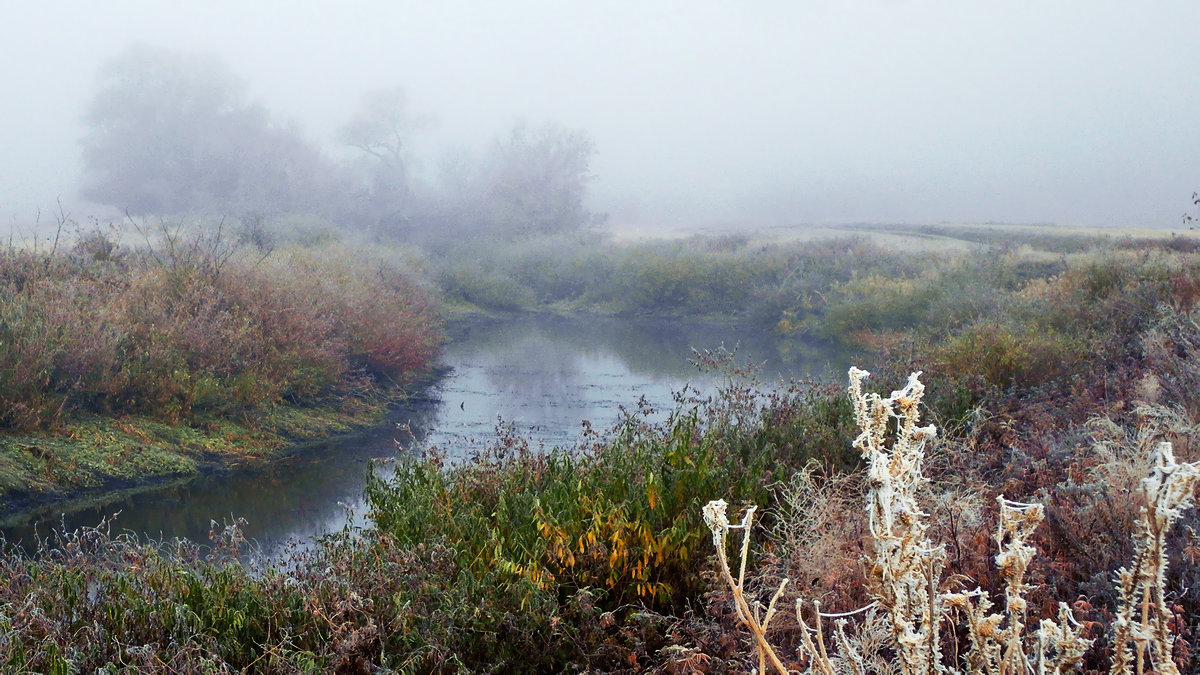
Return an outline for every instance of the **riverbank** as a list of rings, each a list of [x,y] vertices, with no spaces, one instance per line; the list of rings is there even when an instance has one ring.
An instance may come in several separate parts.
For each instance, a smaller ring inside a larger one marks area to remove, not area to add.
[[[367,463],[377,462],[385,475],[396,459],[438,448],[447,464],[467,462],[496,438],[498,419],[505,433],[542,448],[574,445],[584,431],[584,419],[596,430],[607,430],[633,405],[655,410],[651,419],[664,419],[676,406],[675,394],[687,391],[689,396],[709,396],[723,381],[723,375],[698,371],[691,348],[737,347],[738,361],[759,363],[758,376],[764,383],[808,373],[817,378],[847,368],[817,345],[799,344],[744,327],[641,318],[571,317],[538,313],[507,316],[499,320],[447,324],[448,341],[438,360],[446,373],[426,389],[392,407],[380,425],[311,443],[298,455],[241,465],[235,471],[173,480],[136,493],[120,492],[103,502],[64,504],[33,514],[39,526],[0,527],[10,541],[30,542],[52,528],[71,530],[107,520],[115,531],[128,531],[156,539],[180,537],[207,542],[210,521],[234,514],[247,521],[242,530],[255,547],[254,557],[271,558],[287,550],[287,542],[337,532],[348,523],[363,523],[368,509],[363,500]]]
[[[30,511],[57,504],[68,510],[79,503],[101,501],[115,493],[149,489],[176,480],[257,467],[302,451],[313,442],[355,432],[381,423],[390,405],[404,399],[404,393],[397,391],[304,406],[282,404],[261,410],[252,420],[197,419],[187,423],[169,424],[143,415],[120,418],[86,416],[68,420],[54,433],[0,435],[0,521],[0,528],[21,522]]]
[[[428,375],[442,341],[441,318],[430,293],[398,257],[328,241],[263,250],[218,226],[174,229],[162,224],[161,231],[144,232],[141,246],[127,245],[98,229],[49,248],[9,246],[0,250],[0,503],[7,513],[68,498],[134,487],[276,459],[300,442],[346,432],[378,421],[390,402]]]

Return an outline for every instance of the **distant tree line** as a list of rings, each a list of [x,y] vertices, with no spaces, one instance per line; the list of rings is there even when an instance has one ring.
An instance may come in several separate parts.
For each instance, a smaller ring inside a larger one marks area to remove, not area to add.
[[[357,151],[355,160],[335,160],[304,136],[299,128],[248,100],[244,83],[219,58],[141,45],[126,49],[102,65],[98,88],[86,111],[87,132],[82,140],[84,197],[138,216],[189,214],[259,218],[277,214],[312,214],[347,227],[430,246],[480,236],[514,238],[585,229],[601,220],[584,205],[595,146],[585,133],[548,124],[532,129],[519,125],[477,157],[444,162],[436,176],[415,180],[407,145],[420,125],[402,88],[394,88],[366,94],[355,115],[341,127],[336,140]]]

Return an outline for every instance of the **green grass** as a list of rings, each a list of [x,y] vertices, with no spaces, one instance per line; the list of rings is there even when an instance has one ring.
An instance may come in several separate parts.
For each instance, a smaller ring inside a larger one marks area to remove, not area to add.
[[[0,502],[8,509],[82,495],[101,489],[113,489],[152,483],[173,477],[193,475],[205,468],[219,468],[232,463],[266,462],[306,441],[344,434],[380,423],[389,404],[387,397],[375,395],[366,397],[350,397],[317,405],[300,406],[284,403],[261,410],[255,417],[236,420],[213,416],[198,417],[187,423],[170,423],[148,416],[125,416],[117,418],[94,415],[78,415],[67,420],[54,432],[0,435]]]

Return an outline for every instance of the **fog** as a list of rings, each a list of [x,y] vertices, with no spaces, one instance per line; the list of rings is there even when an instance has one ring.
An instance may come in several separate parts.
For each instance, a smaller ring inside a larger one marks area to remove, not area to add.
[[[246,97],[335,159],[348,156],[337,137],[369,92],[401,86],[419,123],[405,145],[412,172],[433,175],[451,152],[479,152],[523,122],[585,132],[594,147],[586,205],[617,229],[748,227],[856,222],[1046,222],[1087,225],[1177,227],[1200,183],[1200,44],[1200,3],[1188,0],[1132,4],[1106,1],[960,3],[883,1],[775,2],[355,2],[53,3],[7,0],[0,9],[0,212],[9,225],[25,225],[61,199],[75,217],[115,212],[81,200],[81,141],[89,130],[84,114],[100,87],[100,66],[134,44],[217,58],[244,82]]]

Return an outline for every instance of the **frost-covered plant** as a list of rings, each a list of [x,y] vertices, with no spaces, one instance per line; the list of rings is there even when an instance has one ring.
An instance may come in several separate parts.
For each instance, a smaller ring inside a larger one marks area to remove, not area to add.
[[[937,433],[933,426],[919,426],[919,407],[924,389],[915,372],[904,387],[887,397],[863,393],[861,383],[869,373],[852,367],[849,388],[861,434],[853,443],[868,463],[867,514],[875,551],[869,559],[869,590],[874,602],[861,610],[841,615],[822,614],[819,602],[795,601],[801,646],[798,656],[810,672],[825,675],[874,672],[957,673],[943,663],[939,632],[954,611],[965,618],[969,648],[963,661],[967,672],[1001,675],[1062,673],[1077,669],[1091,643],[1065,603],[1059,603],[1057,617],[1043,619],[1028,633],[1026,572],[1036,551],[1027,542],[1044,518],[1044,506],[998,498],[999,518],[995,539],[999,552],[994,559],[1005,587],[1005,608],[999,613],[987,590],[947,593],[938,590],[946,552],[928,540],[926,518],[918,503],[925,443]],[[1200,481],[1200,463],[1176,463],[1170,443],[1159,443],[1153,451],[1153,467],[1140,486],[1145,500],[1133,568],[1119,570],[1120,605],[1113,629],[1113,673],[1178,673],[1170,655],[1174,639],[1169,624],[1171,616],[1164,598],[1167,530],[1191,504],[1193,492]],[[748,510],[739,526],[729,525],[724,500],[710,502],[702,511],[712,533],[723,578],[733,591],[737,616],[754,634],[760,673],[769,661],[778,672],[789,672],[765,635],[777,602],[789,580],[783,579],[763,614],[761,603],[745,598],[745,569],[753,507]],[[729,529],[743,529],[739,578],[733,579],[726,553],[726,536]],[[847,633],[847,616],[868,612],[856,636]],[[835,618],[831,635],[837,654],[826,643],[822,618]],[[885,649],[871,641],[883,631],[891,638]],[[896,663],[879,665],[880,651],[892,654]]]
[[[1132,569],[1120,568],[1116,580],[1120,595],[1113,639],[1114,653],[1112,673],[1146,673],[1147,658],[1155,673],[1179,673],[1171,655],[1174,638],[1168,624],[1171,616],[1164,598],[1167,561],[1165,546],[1167,533],[1171,525],[1192,503],[1195,487],[1200,477],[1200,463],[1176,463],[1170,442],[1157,444],[1154,455],[1154,467],[1142,484],[1145,502],[1142,508]]]
[[[946,557],[944,547],[932,545],[926,535],[927,515],[920,509],[917,499],[918,490],[926,481],[922,471],[926,441],[936,435],[936,426],[919,426],[919,406],[925,392],[918,373],[911,374],[905,387],[884,398],[875,393],[863,394],[862,382],[870,373],[851,367],[849,391],[861,433],[853,445],[868,463],[868,486],[867,508],[870,533],[875,544],[870,570],[871,593],[889,615],[901,670],[905,673],[926,672],[930,664],[940,662],[938,620],[942,612],[942,601],[937,592]]]
[[[733,592],[736,612],[739,620],[750,628],[755,638],[759,672],[765,672],[766,661],[770,661],[773,667],[783,673],[788,672],[765,637],[765,632],[776,611],[776,602],[788,583],[785,577],[763,614],[760,602],[748,602],[744,594],[745,571],[750,539],[750,532],[755,506],[746,510],[740,525],[731,525],[726,514],[727,505],[724,500],[709,501],[702,511],[703,517],[712,534],[722,576]],[[730,529],[741,529],[743,533],[738,578],[734,580],[726,553],[727,534]]]
[[[938,624],[944,604],[937,591],[945,558],[944,549],[934,546],[925,535],[925,515],[918,506],[917,493],[925,481],[921,469],[926,441],[937,433],[934,426],[919,427],[919,404],[925,389],[914,372],[905,387],[886,398],[862,392],[861,382],[869,373],[853,367],[850,371],[850,394],[861,433],[853,445],[869,463],[867,509],[870,533],[875,543],[875,555],[870,561],[871,593],[887,616],[902,673],[927,672],[931,664],[940,663]],[[765,638],[766,625],[774,614],[774,603],[788,582],[785,578],[774,595],[761,624],[744,596],[744,573],[751,508],[739,528],[745,528],[740,573],[736,582],[730,573],[725,548],[726,532],[732,528],[726,517],[724,500],[710,502],[704,509],[705,520],[713,534],[723,577],[733,590],[738,618],[754,632],[760,665],[769,659],[780,672],[787,672]],[[806,653],[815,672],[830,673],[838,672],[824,642],[819,603],[813,602],[814,641],[803,616],[803,603],[798,600],[796,608]],[[835,624],[835,640],[845,652],[838,663],[852,672],[860,671],[862,662],[845,635],[845,622]]]
[[[1065,604],[1059,603],[1059,621],[1043,620],[1034,636],[1035,644],[1029,644],[1025,636],[1027,604],[1024,595],[1029,589],[1024,577],[1036,550],[1026,542],[1044,518],[1044,508],[1041,504],[1012,502],[1001,496],[997,498],[999,506],[999,520],[995,540],[1000,550],[994,559],[1005,585],[1005,613],[992,613],[993,602],[987,592],[979,588],[970,592],[945,595],[946,606],[962,611],[966,618],[970,648],[966,656],[968,672],[989,673],[1062,673],[1076,666],[1092,642],[1081,637],[1080,627]],[[1029,660],[1032,648],[1035,661]]]

